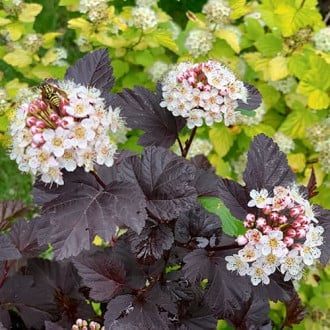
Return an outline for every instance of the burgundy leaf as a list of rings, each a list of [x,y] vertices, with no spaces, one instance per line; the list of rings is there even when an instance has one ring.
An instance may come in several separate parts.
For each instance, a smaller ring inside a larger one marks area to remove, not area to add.
[[[247,191],[245,187],[242,186],[238,183],[232,180],[219,178],[217,181],[217,188],[216,192],[214,196],[219,198],[223,201],[226,206],[230,211],[232,215],[238,219],[243,220],[248,212],[248,207],[247,205],[250,198]]]
[[[103,252],[99,252],[89,255],[83,255],[76,260],[74,264],[85,285],[90,288],[90,297],[97,301],[104,302],[109,300],[115,296],[121,289],[124,283],[126,273],[121,261],[117,260],[107,253]]]
[[[73,81],[78,84],[89,86],[97,88],[101,91],[101,96],[105,98],[114,84],[113,70],[110,64],[110,61],[107,49],[100,49],[86,55],[82,58],[77,61],[75,65],[67,69],[64,79]]]
[[[24,216],[29,210],[30,208],[21,201],[15,200],[6,200],[0,202],[0,231],[6,230],[12,226],[12,220],[16,219],[16,218]]]
[[[21,255],[19,251],[12,242],[7,235],[6,237],[5,235],[0,233],[0,261],[5,260],[11,260],[18,259],[22,256]]]
[[[107,241],[111,240],[116,234],[117,226],[127,226],[135,231],[140,232],[143,228],[146,216],[145,209],[145,201],[138,187],[131,183],[117,182],[113,182],[103,190],[99,187],[82,183],[73,189],[61,194],[55,199],[45,205],[42,214],[42,219],[49,218],[51,225],[49,229],[48,237],[54,248],[54,254],[57,260],[77,255],[83,250],[89,250],[95,235],[98,235]]]
[[[285,154],[279,150],[278,146],[274,143],[272,139],[263,134],[259,134],[254,139],[251,144],[248,154],[248,161],[247,166],[243,175],[244,180],[248,189],[248,190],[255,189],[259,190],[264,188],[271,192],[275,186],[281,185],[286,186],[290,185],[296,181],[296,177],[289,166]]]
[[[130,233],[129,237],[132,249],[132,250],[136,255],[137,259],[142,263],[147,264],[152,264],[163,256],[164,251],[169,250],[172,246],[174,239],[172,231],[167,225],[163,224],[156,224],[150,221],[147,221],[145,226],[140,234],[138,235],[133,232]]]
[[[202,280],[211,276],[212,267],[212,263],[210,259],[206,250],[202,249],[196,249],[188,254],[183,260],[185,264],[182,269],[185,276],[189,281],[193,283]]]
[[[9,237],[13,243],[23,256],[28,257],[36,257],[42,252],[47,249],[47,245],[39,245],[38,240],[38,222],[34,219],[28,222],[22,219],[23,220],[16,221],[11,230],[9,234]]]
[[[193,208],[187,212],[181,214],[178,218],[175,225],[175,237],[176,241],[187,244],[189,242],[196,246],[201,238],[205,238],[208,243],[204,246],[205,248],[207,244],[213,247],[217,246],[221,238],[222,233],[221,226],[221,222],[217,216],[207,211],[199,205]]]
[[[322,226],[325,230],[323,234],[322,233],[323,239],[323,244],[319,247],[321,250],[320,262],[325,266],[329,262],[330,258],[330,210],[326,210],[319,206],[315,206],[313,210],[319,222],[318,225]]]
[[[48,321],[46,321],[45,324],[45,330],[66,330],[66,328],[65,328],[60,325],[59,324]]]
[[[182,212],[189,210],[194,204],[197,197],[195,188],[192,186],[195,173],[195,167],[186,160],[161,147],[146,147],[143,152],[140,160],[137,156],[126,158],[120,166],[120,175],[127,180],[138,183],[145,195],[148,210],[152,217],[162,220],[172,220]]]
[[[44,292],[47,292],[50,296],[47,311],[51,313],[51,315],[56,316],[56,319],[52,319],[58,324],[64,326],[71,326],[78,317],[87,319],[96,316],[90,305],[86,301],[86,297],[81,292],[81,281],[76,270],[70,262],[57,262],[39,259],[29,259],[28,264],[25,270],[25,274],[33,276],[36,283],[43,288]]]
[[[247,83],[244,83],[244,84],[248,91],[247,103],[244,102],[240,100],[238,100],[238,107],[241,109],[248,110],[252,110],[257,109],[260,105],[262,101],[261,95],[259,91],[253,86]]]
[[[171,112],[159,106],[162,99],[161,90],[161,86],[158,85],[156,94],[142,87],[137,86],[134,90],[124,89],[116,98],[116,103],[122,110],[121,112],[129,128],[144,130],[144,134],[139,138],[139,144],[143,146],[160,146],[168,148],[172,145],[178,137],[178,133],[185,126],[185,119],[178,117],[174,117]]]
[[[21,317],[24,322],[26,327],[29,328],[42,329],[45,320],[54,320],[54,315],[48,311],[53,308],[52,298],[49,291],[44,289],[42,285],[35,284],[32,276],[25,276],[17,274],[6,279],[3,286],[0,289],[0,306],[8,306],[8,307],[15,310],[17,314]]]
[[[295,293],[291,299],[289,301],[285,302],[286,310],[286,317],[283,326],[290,327],[294,324],[299,324],[304,318],[306,313],[306,309],[303,305],[301,300],[297,293]]]
[[[317,195],[319,193],[315,190],[317,189],[317,185],[315,171],[313,167],[312,167],[310,179],[309,179],[307,187],[308,195],[308,199],[309,199]]]
[[[107,311],[105,315],[105,328],[113,330],[122,329],[169,329],[169,320],[162,315],[168,313],[164,312],[160,312],[159,307],[164,308],[164,298],[158,296],[155,301],[155,295],[147,292],[145,295],[137,297],[126,295],[119,296],[110,301],[107,307]]]

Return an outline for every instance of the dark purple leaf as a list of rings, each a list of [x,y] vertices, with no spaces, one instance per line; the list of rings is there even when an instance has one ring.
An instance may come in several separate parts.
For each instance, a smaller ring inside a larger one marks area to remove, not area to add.
[[[59,324],[48,321],[46,321],[45,324],[45,330],[66,330],[66,328],[65,328],[60,325]]]
[[[32,257],[36,257],[42,252],[47,249],[47,245],[39,245],[38,238],[38,222],[34,219],[28,221],[22,220],[16,221],[11,230],[9,234],[9,237],[13,243],[23,256],[31,258]]]
[[[236,311],[240,309],[242,305],[248,301],[252,293],[252,285],[248,276],[242,277],[232,272],[227,271],[226,266],[226,262],[223,258],[216,254],[211,257],[214,267],[212,270],[209,280],[205,297],[207,304],[219,319],[231,319],[233,315],[235,315]]]
[[[0,328],[1,330],[5,330],[10,329],[11,325],[11,321],[9,312],[1,307],[0,308]]]
[[[308,195],[308,199],[309,199],[317,195],[319,193],[315,190],[317,189],[317,185],[315,171],[313,167],[312,167],[310,179],[309,179],[307,187]]]
[[[145,226],[140,234],[133,233],[132,231],[129,235],[129,239],[131,244],[132,250],[135,254],[137,259],[142,263],[147,264],[152,264],[163,256],[164,251],[169,250],[172,246],[174,239],[173,234],[171,228],[164,224],[153,223],[152,221],[147,221]]]
[[[195,177],[195,181],[194,185],[197,191],[198,197],[205,196],[216,196],[218,191],[218,182],[220,178],[216,175],[213,168],[206,169],[202,168],[197,168]]]
[[[263,134],[260,134],[255,137],[250,146],[250,149],[248,153],[248,159],[247,166],[243,175],[244,180],[249,191],[255,189],[259,190],[264,188],[271,192],[275,186],[283,185],[284,186],[288,186],[296,181],[296,177],[290,168],[287,161],[286,156],[283,152],[281,152],[275,142],[270,138]]]
[[[42,219],[49,218],[51,225],[49,229],[48,238],[53,246],[56,259],[62,259],[77,255],[83,250],[89,250],[95,235],[98,235],[106,241],[111,240],[116,233],[117,226],[123,226],[128,227],[135,231],[140,232],[143,228],[146,216],[145,209],[145,201],[138,187],[131,183],[117,182],[113,182],[103,190],[99,187],[82,183],[73,189],[61,194],[55,199],[44,206],[42,214]]]
[[[321,251],[320,262],[325,266],[329,262],[330,258],[330,210],[326,210],[319,206],[316,206],[313,210],[319,222],[318,225],[322,226],[325,230],[323,234],[322,233],[323,239],[323,243],[320,247]]]
[[[291,299],[289,301],[285,302],[286,310],[286,317],[283,326],[291,328],[293,324],[299,324],[304,318],[306,313],[306,309],[303,305],[301,300],[297,293],[295,293]]]
[[[16,313],[21,317],[24,322],[26,327],[29,328],[42,329],[45,320],[54,320],[54,314],[49,312],[53,307],[52,298],[49,291],[45,290],[43,286],[36,283],[36,285],[32,276],[23,276],[17,274],[7,278],[0,290],[0,306],[7,306],[12,309],[15,309]]]
[[[185,276],[190,282],[194,283],[210,277],[211,275],[211,271],[213,270],[213,266],[211,261],[206,250],[202,249],[196,249],[188,254],[183,260],[185,264],[182,269]]]
[[[179,321],[183,324],[190,330],[201,330],[199,329],[208,330],[212,330],[216,329],[217,321],[213,314],[203,302],[195,301],[189,304],[184,312],[184,314],[180,316]]]
[[[0,233],[0,261],[5,260],[10,260],[19,259],[21,256],[20,252],[18,250],[7,235],[6,237],[5,235]]]
[[[248,193],[246,189],[238,183],[234,181],[227,179],[219,178],[217,181],[217,188],[216,192],[214,196],[219,198],[222,200],[233,216],[240,220],[244,220],[245,217],[248,212],[248,207],[247,205],[250,198]]]
[[[139,144],[143,146],[160,146],[168,148],[172,145],[178,137],[178,134],[185,124],[184,118],[174,117],[171,112],[159,106],[162,99],[161,86],[158,85],[156,94],[142,87],[137,86],[134,90],[124,89],[123,92],[117,95],[115,103],[122,109],[121,112],[129,128],[144,130],[144,134],[139,138]]]
[[[193,205],[197,197],[196,190],[192,186],[195,173],[195,167],[186,160],[161,147],[146,147],[143,152],[141,159],[137,157],[132,157],[126,158],[120,166],[120,176],[132,182],[138,183],[145,195],[148,212],[155,218],[162,220],[171,220],[175,218],[182,212],[189,210]]]
[[[197,246],[201,238],[207,239],[207,243],[204,247],[208,245],[212,247],[216,247],[221,239],[222,232],[221,227],[221,223],[219,219],[216,215],[206,211],[206,210],[199,205],[198,205],[194,208],[193,208],[187,212],[181,214],[178,218],[175,225],[175,238],[178,242],[187,244],[189,241],[190,245]]]
[[[90,288],[90,297],[97,301],[104,302],[109,300],[119,293],[124,283],[126,273],[121,261],[117,260],[107,253],[103,252],[99,252],[89,255],[83,255],[76,260],[74,264],[85,285]]]
[[[24,216],[30,209],[30,208],[21,201],[15,200],[7,200],[5,201],[1,201],[0,204],[0,231],[6,230],[7,229],[11,227],[14,219]]]
[[[35,259],[29,259],[28,264],[25,270],[25,274],[33,276],[35,281],[50,297],[48,301],[49,305],[47,309],[51,314],[56,317],[57,324],[66,325],[72,325],[78,317],[85,318],[85,319],[94,317],[95,315],[90,305],[86,301],[86,297],[81,292],[81,281],[76,270],[70,262],[51,262],[47,260]]]
[[[160,311],[169,309],[173,311],[174,307],[169,298],[164,296],[164,292],[160,291],[161,290],[157,285],[143,295],[140,295],[136,297],[131,295],[122,295],[115,298],[109,302],[105,316],[105,325],[106,329],[165,329],[169,329],[169,321],[166,316],[167,312],[162,312]]]
[[[77,61],[75,65],[69,68],[66,72],[64,79],[74,81],[74,82],[82,85],[87,86],[98,88],[101,92],[101,96],[105,98],[113,86],[114,82],[113,70],[110,64],[109,54],[107,49],[100,49],[86,55],[82,58]]]
[[[257,109],[260,105],[262,101],[261,95],[257,89],[253,86],[247,83],[244,83],[244,84],[248,91],[247,103],[244,102],[240,100],[238,100],[238,106],[240,109],[247,110],[252,110]]]

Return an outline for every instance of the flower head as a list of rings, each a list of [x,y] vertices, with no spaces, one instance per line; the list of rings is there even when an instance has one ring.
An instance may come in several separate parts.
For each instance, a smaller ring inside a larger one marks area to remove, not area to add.
[[[278,270],[283,274],[285,281],[301,279],[305,266],[311,266],[321,255],[321,251],[319,248],[323,243],[323,238],[324,228],[320,226],[315,225],[318,221],[308,200],[303,197],[297,186],[293,185],[288,187],[282,186],[277,186],[273,188],[272,197],[268,197],[269,193],[266,189],[256,190],[251,190],[249,196],[253,198],[247,203],[249,207],[257,206],[257,210],[256,214],[248,213],[244,221],[244,225],[247,229],[246,233],[237,237],[236,241],[242,248],[233,256],[234,260],[226,256],[227,266],[227,270],[238,270],[240,263],[244,264],[244,274],[248,266],[247,275],[251,277],[251,281],[254,286],[260,283],[267,284],[270,282],[269,276]],[[240,275],[243,273],[238,271]]]
[[[241,81],[237,80],[235,76],[231,71],[221,64],[215,61],[208,61],[197,64],[191,64],[187,62],[179,63],[174,69],[169,71],[163,80],[162,86],[163,96],[163,100],[160,105],[167,108],[175,116],[180,116],[187,119],[187,124],[189,128],[198,127],[205,123],[210,127],[215,122],[220,122],[224,119],[227,125],[231,124],[229,117],[235,116],[235,110],[238,106],[238,100],[247,101],[247,89]]]
[[[110,135],[114,133],[123,126],[124,122],[121,118],[119,109],[105,108],[105,103],[99,90],[95,88],[90,88],[67,81],[57,82],[57,85],[44,83],[38,92],[33,95],[19,106],[10,127],[13,143],[10,158],[16,160],[21,170],[40,177],[43,182],[63,184],[63,168],[69,171],[75,170],[77,166],[81,166],[87,171],[93,170],[94,164],[104,164],[108,166],[112,165],[116,150],[116,144],[110,139]]]

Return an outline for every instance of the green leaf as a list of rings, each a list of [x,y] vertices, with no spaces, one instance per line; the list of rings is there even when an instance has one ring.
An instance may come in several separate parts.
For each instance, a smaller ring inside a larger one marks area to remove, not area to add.
[[[19,18],[18,16],[20,22],[28,23],[30,22],[31,23],[35,21],[35,17],[40,13],[43,7],[39,4],[35,3],[25,3],[24,6],[24,10],[19,14]]]
[[[114,75],[117,79],[129,72],[129,65],[127,62],[119,60],[120,59],[116,59],[111,62],[111,66],[112,65],[114,71]]]
[[[264,36],[264,29],[262,25],[260,24],[258,20],[252,18],[248,18],[245,23],[246,31],[246,36],[251,40],[257,40]]]
[[[301,139],[305,138],[306,130],[307,127],[318,121],[318,117],[310,111],[309,111],[302,105],[300,105],[299,109],[292,111],[286,118],[278,130],[294,139]],[[294,105],[298,108],[298,104]]]
[[[219,125],[213,125],[209,132],[209,136],[210,140],[213,145],[214,149],[218,155],[219,157],[225,156],[233,144],[234,142],[234,137],[228,129],[227,127],[222,124],[217,124]]]
[[[273,56],[274,56],[282,50],[282,39],[272,34],[266,34],[259,38],[255,43],[256,48],[260,51],[263,55],[272,57]]]
[[[214,197],[200,197],[199,200],[205,209],[212,213],[216,215],[221,219],[222,227],[224,233],[230,236],[237,236],[245,233],[246,230],[242,222],[233,216],[231,214],[228,208],[224,204],[221,199]]]
[[[161,30],[158,29],[158,30],[152,33],[152,37],[154,41],[156,41],[159,45],[164,47],[174,52],[174,53],[178,53],[179,49],[178,50],[178,46],[174,40],[172,35],[169,31]]]

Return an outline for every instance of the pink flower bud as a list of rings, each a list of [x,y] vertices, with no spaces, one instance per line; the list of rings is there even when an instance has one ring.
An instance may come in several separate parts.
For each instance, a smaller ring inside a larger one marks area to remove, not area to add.
[[[261,217],[259,217],[256,221],[257,227],[263,228],[263,227],[267,225],[267,222],[265,218]]]
[[[266,205],[262,210],[263,214],[268,215],[270,214],[272,209],[270,205]]]
[[[290,216],[294,218],[295,218],[299,215],[301,214],[299,209],[298,207],[294,207],[290,209]]]
[[[56,122],[57,122],[60,117],[54,112],[49,115],[51,116],[49,116],[51,121]]]
[[[296,220],[294,220],[291,225],[292,227],[296,229],[301,227],[302,223],[300,221]]]
[[[263,230],[263,234],[267,234],[266,235],[271,231],[274,229],[270,226],[268,225],[267,225],[265,226],[264,226]]]
[[[74,118],[70,116],[66,116],[61,119],[60,120],[60,126],[64,128],[68,128],[68,129],[73,127],[75,124]]]
[[[299,215],[296,219],[298,221],[302,224],[309,223],[309,218],[307,216],[303,215]]]
[[[296,249],[300,251],[303,249],[302,245],[299,243],[294,243],[291,247],[291,249]]]
[[[269,217],[271,217],[269,218],[273,221],[277,221],[278,217],[279,217],[279,213],[277,212],[271,212]]]
[[[29,113],[37,113],[39,110],[39,108],[36,104],[32,103],[30,103],[28,109]]]
[[[48,105],[42,100],[38,99],[34,101],[36,102],[35,103],[39,109],[43,111],[47,109],[48,107]]]
[[[26,124],[29,128],[30,127],[36,124],[37,120],[38,119],[33,116],[30,116],[26,118]]]
[[[248,240],[244,235],[240,235],[236,238],[236,242],[239,244],[237,245],[243,245],[247,244]]]
[[[251,213],[249,213],[246,215],[246,219],[245,217],[246,221],[248,221],[250,223],[254,223],[255,221],[255,215]]]
[[[288,220],[286,216],[284,215],[282,215],[278,217],[278,222],[279,224],[283,224],[287,223]]]
[[[40,133],[42,133],[42,129],[36,126],[31,126],[30,128],[30,132],[34,135]]]
[[[296,237],[299,238],[304,238],[306,235],[306,231],[304,229],[300,228],[299,227],[296,231],[297,233]]]
[[[47,125],[44,121],[40,120],[37,120],[36,125],[38,128],[46,128],[47,126]]]
[[[295,207],[299,210],[300,214],[303,214],[305,212],[305,208],[304,205],[299,204]]]
[[[291,228],[287,230],[286,235],[289,237],[295,238],[296,236],[296,230],[292,228]]]
[[[32,138],[32,142],[33,142],[38,146],[42,145],[45,141],[43,136],[42,133],[36,133],[38,134],[34,134]]]
[[[283,241],[288,247],[294,244],[294,239],[291,237],[287,236],[285,237],[284,237]]]

